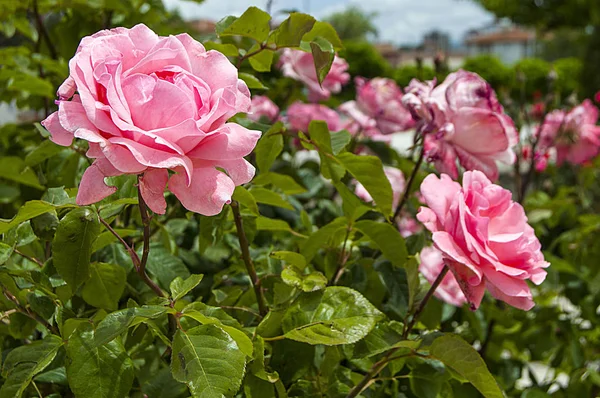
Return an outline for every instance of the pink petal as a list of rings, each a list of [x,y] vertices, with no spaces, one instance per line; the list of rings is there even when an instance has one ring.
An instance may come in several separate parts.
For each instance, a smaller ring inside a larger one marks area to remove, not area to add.
[[[71,146],[73,139],[73,133],[63,128],[61,124],[58,116],[58,112],[54,112],[47,117],[41,124],[49,131],[51,135],[50,139],[55,143],[59,145],[66,146]]]
[[[108,186],[104,181],[105,177],[121,175],[122,173],[116,169],[104,158],[99,158],[89,167],[85,170],[80,183],[76,199],[76,203],[79,205],[88,205],[98,202],[116,192],[117,188],[112,186]]]
[[[261,135],[261,131],[251,130],[235,123],[227,123],[220,128],[214,131],[208,136],[194,149],[187,154],[191,158],[196,158],[210,160],[229,160],[238,159],[251,153]]]
[[[478,265],[474,264],[461,248],[457,245],[453,238],[449,233],[441,231],[433,233],[432,238],[436,248],[442,252],[445,258],[450,259],[450,263],[457,263],[463,266],[466,269],[460,271],[466,271],[460,273],[460,279],[457,274],[457,279],[465,280],[470,285],[480,285],[483,275],[483,274]]]
[[[519,309],[527,311],[533,308],[535,305],[530,292],[525,296],[512,296],[505,293],[501,290],[491,284],[488,284],[488,289],[492,295],[497,299],[503,301],[512,306]]]
[[[161,214],[165,213],[167,204],[164,197],[164,193],[169,177],[167,169],[150,169],[144,173],[142,177],[139,180],[139,188],[143,198],[147,205],[154,213]]]
[[[461,186],[447,175],[443,174],[439,178],[434,174],[429,174],[423,181],[421,185],[420,190],[425,202],[436,215],[439,222],[443,225],[448,215],[448,211],[455,197],[461,190]]]
[[[508,148],[509,144],[508,136],[501,119],[499,118],[498,114],[486,109],[474,108],[463,108],[453,116],[452,121],[455,127],[455,133],[448,140],[465,151],[474,154],[492,154],[504,151]]]
[[[189,186],[186,182],[185,174],[179,173],[172,175],[169,180],[169,189],[181,202],[184,207],[190,211],[209,216],[215,215],[220,213],[224,205],[231,203],[231,197],[235,188],[235,184],[226,174],[219,171],[212,167],[204,167],[202,168],[195,168]]]

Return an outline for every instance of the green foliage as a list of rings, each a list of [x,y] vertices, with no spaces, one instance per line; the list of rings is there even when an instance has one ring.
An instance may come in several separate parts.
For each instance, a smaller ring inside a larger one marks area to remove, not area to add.
[[[515,64],[514,69],[515,73],[514,78],[516,82],[515,86],[518,93],[523,84],[527,98],[532,98],[536,92],[540,93],[547,93],[550,87],[549,76],[551,69],[551,65],[547,62],[543,60],[535,58],[527,58],[521,60]]]
[[[474,57],[467,58],[462,67],[464,69],[478,74],[489,83],[495,90],[500,91],[503,89],[508,89],[514,85],[515,79],[511,70],[500,61],[497,57],[489,55],[482,55]]]
[[[553,64],[553,68],[557,74],[556,88],[563,97],[567,97],[573,93],[578,93],[581,91],[580,80],[583,64],[581,60],[576,58],[564,58],[556,60]]]
[[[372,36],[378,36],[378,28],[373,24],[372,20],[375,15],[374,13],[368,13],[355,6],[349,6],[346,10],[334,13],[325,19],[335,28],[335,29],[342,40],[364,40]]]
[[[396,82],[399,86],[403,88],[407,86],[412,79],[425,80],[431,80],[436,77],[435,72],[431,67],[425,66],[419,68],[416,66],[411,65],[407,65],[396,69],[393,73],[393,77]]]
[[[364,41],[351,40],[344,42],[344,49],[340,52],[340,56],[348,62],[349,66],[348,72],[353,76],[360,76],[370,78],[381,76],[389,76],[391,72],[391,67],[376,48],[371,43]]]

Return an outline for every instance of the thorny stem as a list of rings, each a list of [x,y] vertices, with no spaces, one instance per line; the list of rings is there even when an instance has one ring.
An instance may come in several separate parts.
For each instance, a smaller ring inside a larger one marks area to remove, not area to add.
[[[390,361],[400,357],[392,357],[392,355],[400,348],[396,347],[389,350],[383,358],[372,366],[368,373],[363,378],[360,383],[355,386],[345,398],[354,398],[372,383],[372,379],[374,379],[381,370],[383,370]],[[412,319],[405,328],[403,334],[403,340],[405,340],[414,326],[419,316],[425,308],[425,306],[449,270],[448,266],[446,264],[430,288],[414,313]],[[409,354],[414,356],[414,353]]]
[[[244,230],[242,217],[239,209],[239,205],[237,201],[232,201],[231,206],[237,231],[238,239],[242,253],[242,257],[252,284],[257,299],[260,315],[263,316],[267,314],[268,310],[261,285],[249,252],[249,243]]]
[[[14,249],[14,253],[15,253],[21,256],[30,261],[36,263],[41,269],[44,265],[41,261],[26,254],[22,252],[17,249]]]
[[[402,197],[398,205],[395,210],[393,217],[393,221],[397,219],[400,214],[402,209],[406,203],[410,193],[412,185],[414,182],[424,158],[424,146],[421,146],[421,151],[420,149],[419,157],[412,172],[410,177],[406,184]]]
[[[18,312],[19,312],[37,322],[41,324],[52,333],[56,335],[61,335],[57,327],[51,324],[47,321],[34,312],[31,311],[27,308],[21,305],[17,298],[11,293],[3,287],[2,290],[5,297],[14,304]]]
[[[338,266],[332,277],[330,284],[335,286],[339,281],[344,272],[346,263],[350,255],[346,255],[347,247],[347,243],[350,234],[353,228],[349,225],[347,229],[345,237],[343,243],[342,250],[341,250],[338,262]]]

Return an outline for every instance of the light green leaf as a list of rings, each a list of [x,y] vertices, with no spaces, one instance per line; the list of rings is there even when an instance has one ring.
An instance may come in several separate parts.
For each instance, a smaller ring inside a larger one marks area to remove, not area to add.
[[[273,172],[264,172],[255,177],[252,181],[253,185],[259,186],[270,185],[277,188],[281,189],[286,195],[293,195],[298,194],[305,193],[307,190],[289,175],[281,174]]]
[[[68,213],[60,222],[57,228],[53,243],[53,263],[58,273],[72,289],[74,291],[83,283],[90,278],[90,273],[89,266],[93,240],[99,235],[100,225],[97,214],[90,208],[78,208]]]
[[[333,154],[337,155],[344,150],[346,146],[350,143],[352,137],[351,137],[350,133],[346,130],[342,130],[331,134],[331,145]]]
[[[72,207],[76,207],[76,205],[66,204],[57,205],[41,200],[36,200],[32,201],[29,201],[19,208],[17,215],[10,220],[6,220],[0,219],[0,233],[4,233],[23,222],[45,213],[61,208]]]
[[[344,217],[339,217],[312,234],[301,247],[300,253],[305,257],[307,262],[310,262],[317,253],[320,248],[327,246],[331,246],[336,240],[336,236],[339,235],[339,231],[344,231],[348,228],[347,219]]]
[[[377,320],[384,316],[367,299],[355,290],[345,287],[337,287],[333,286],[319,292],[305,293],[298,298],[286,312],[282,324],[285,337],[294,340],[311,344],[318,344],[333,345],[354,343],[365,337],[373,328]]]
[[[254,187],[249,191],[257,202],[273,206],[284,208],[290,210],[294,210],[294,207],[277,193],[273,191],[263,188],[258,187]]]
[[[283,122],[277,122],[261,137],[255,149],[256,160],[258,167],[261,172],[267,172],[271,167],[283,149],[283,137],[281,133],[284,129]]]
[[[178,300],[182,298],[186,295],[193,289],[202,281],[203,275],[201,274],[193,274],[185,280],[180,277],[176,277],[170,284],[170,289],[172,298],[174,301]]]
[[[274,52],[270,50],[266,49],[259,51],[260,46],[257,44],[249,49],[247,53],[256,53],[248,58],[250,64],[255,71],[260,72],[270,72],[274,56]]]
[[[258,206],[254,197],[247,189],[241,186],[237,186],[232,197],[233,200],[235,200],[246,207],[253,214],[259,216],[259,211]]]
[[[393,347],[400,347],[413,349],[417,349],[420,345],[420,341],[412,340],[403,340],[402,336],[403,332],[403,327],[402,323],[395,321],[384,322],[378,323],[365,338],[355,344],[353,354],[353,358],[361,358],[370,357],[384,352]]]
[[[289,17],[280,24],[271,34],[268,42],[274,42],[278,48],[289,47],[296,47],[300,46],[303,36],[311,30],[316,22],[314,18],[307,14],[294,12],[289,15]]]
[[[472,384],[485,398],[503,398],[504,396],[493,376],[490,373],[484,361],[473,347],[457,335],[448,334],[435,339],[429,349],[431,356],[442,362]]]
[[[393,194],[391,185],[384,172],[381,160],[375,156],[365,156],[357,155],[347,152],[340,154],[336,157],[346,170],[348,170],[353,177],[362,184],[372,197],[378,209],[386,216],[391,215]]]
[[[133,362],[125,350],[120,340],[114,340],[103,346],[96,346],[94,332],[91,324],[84,323],[70,336],[67,346],[67,354],[69,359],[66,367],[69,386],[74,395],[78,397],[95,398],[123,398],[128,396],[133,383],[134,375],[134,367]]]
[[[390,224],[369,220],[362,220],[354,223],[354,228],[358,230],[368,237],[382,252],[385,258],[386,258],[397,268],[403,267],[406,262],[408,255],[404,239],[400,234],[397,229]]]
[[[257,231],[265,230],[272,231],[293,231],[289,225],[286,221],[278,219],[273,219],[262,216],[258,216],[256,220]]]
[[[331,24],[321,21],[317,21],[313,26],[311,30],[303,36],[302,41],[307,42],[312,42],[316,37],[321,37],[325,39],[331,43],[333,47],[336,51],[343,49],[343,45],[336,31]]]
[[[0,265],[2,265],[7,261],[9,260],[13,252],[13,247],[1,242],[0,243]]]
[[[57,154],[66,148],[60,146],[49,140],[45,140],[35,148],[32,152],[28,153],[25,159],[25,163],[27,166],[32,167]]]
[[[302,270],[294,266],[289,266],[284,268],[280,275],[285,284],[298,288],[305,292],[312,292],[323,289],[327,286],[328,280],[321,272],[315,271],[305,275]]]
[[[211,41],[206,41],[202,43],[206,50],[214,50],[218,51],[227,56],[238,56],[239,52],[238,48],[232,44],[227,44],[219,43]]]
[[[247,84],[248,88],[253,89],[260,89],[265,90],[269,88],[263,84],[258,78],[253,75],[246,73],[240,72],[239,74],[239,78],[241,79]]]
[[[0,158],[0,178],[16,182],[24,185],[43,190],[44,186],[40,184],[38,178],[33,170],[29,168],[25,162],[20,158],[16,157],[5,156]]]
[[[311,51],[313,56],[314,64],[319,84],[323,82],[329,72],[335,57],[335,52],[331,43],[322,37],[316,37],[310,44]]]
[[[338,182],[344,175],[346,171],[333,156],[332,143],[331,136],[326,123],[324,121],[314,120],[309,123],[309,133],[311,141],[315,144],[318,150],[321,163],[321,171],[324,177]]]
[[[5,379],[4,383],[0,389],[0,398],[20,398],[34,376],[42,371],[52,362],[63,342],[60,337],[53,335],[49,335],[45,339],[32,342],[32,343],[18,347],[9,352],[4,361],[2,368],[2,375]]]
[[[288,264],[293,265],[301,269],[303,269],[307,264],[306,260],[302,254],[294,252],[288,251],[274,251],[270,253],[271,257],[276,259],[281,260]]]
[[[92,263],[90,267],[91,273],[91,277],[84,285],[81,291],[83,299],[89,304],[95,307],[115,311],[118,307],[118,302],[124,291],[126,282],[126,273],[125,269],[117,265],[102,263]]]
[[[239,388],[244,374],[246,356],[239,349],[235,341],[223,330],[217,326],[208,324],[196,327],[187,331],[177,330],[173,339],[171,366],[173,376],[176,380],[187,384],[193,397],[210,398],[220,398],[234,395]]]
[[[259,42],[263,42],[268,36],[270,31],[270,27],[269,23],[271,19],[270,15],[256,7],[250,7],[238,18],[232,19],[231,17],[227,17],[218,22],[216,27],[216,31],[219,36],[241,36],[251,38]]]
[[[163,315],[167,312],[167,308],[162,306],[150,305],[147,306],[127,308],[110,313],[98,324],[95,334],[94,345],[99,346],[109,342],[124,332],[129,328],[143,322],[148,319],[155,319]]]

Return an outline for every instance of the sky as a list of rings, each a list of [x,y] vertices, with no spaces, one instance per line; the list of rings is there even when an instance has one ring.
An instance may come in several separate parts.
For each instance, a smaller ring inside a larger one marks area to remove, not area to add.
[[[374,21],[379,30],[379,41],[390,42],[396,44],[419,44],[424,33],[436,29],[449,33],[454,43],[461,43],[464,33],[469,29],[481,27],[493,21],[493,16],[471,0],[286,0],[273,0],[272,12],[294,9],[311,14],[318,19],[323,18],[337,11],[342,11],[350,5],[357,5],[367,12],[373,12],[378,13]],[[201,4],[184,0],[163,0],[169,9],[178,8],[185,19],[207,19],[218,20],[227,15],[241,15],[251,4],[264,10],[267,0],[206,0]]]

